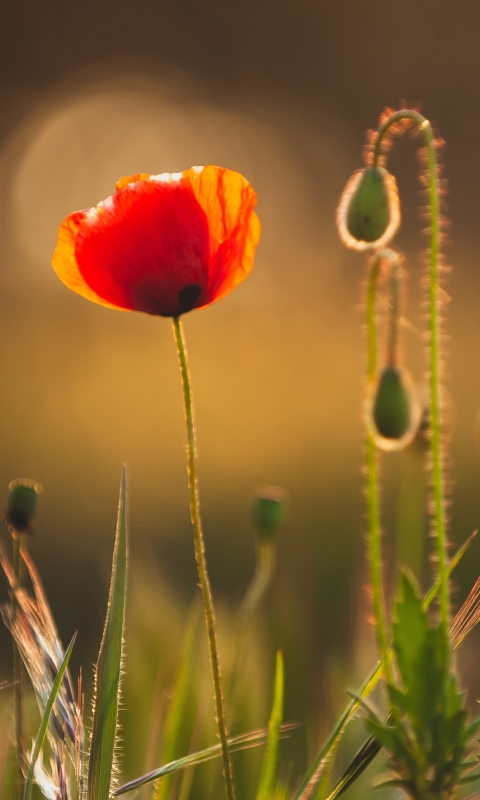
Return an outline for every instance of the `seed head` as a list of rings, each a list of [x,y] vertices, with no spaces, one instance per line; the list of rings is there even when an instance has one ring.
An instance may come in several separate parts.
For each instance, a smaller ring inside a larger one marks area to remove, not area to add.
[[[252,496],[251,507],[251,516],[254,529],[259,535],[269,537],[274,535],[283,522],[285,515],[285,508],[286,494],[285,490],[280,487],[274,486],[261,486],[255,490]]]
[[[42,490],[41,485],[31,480],[25,479],[16,479],[9,484],[6,515],[6,520],[9,525],[17,531],[23,533],[32,531],[31,523],[36,511],[38,496]]]

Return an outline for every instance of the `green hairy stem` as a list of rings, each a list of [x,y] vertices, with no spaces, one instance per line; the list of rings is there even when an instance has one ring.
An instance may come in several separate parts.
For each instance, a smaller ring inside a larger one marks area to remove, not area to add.
[[[227,738],[225,706],[218,648],[214,605],[207,568],[204,539],[201,518],[197,476],[196,453],[196,443],[193,402],[183,328],[179,317],[173,317],[174,335],[178,354],[182,383],[187,434],[188,468],[191,519],[194,531],[194,548],[205,615],[214,689],[216,717],[223,758],[225,788],[228,800],[235,800],[233,774]]]
[[[401,110],[390,115],[380,126],[377,132],[373,156],[374,167],[381,156],[381,145],[390,128],[398,122],[409,120],[418,128],[423,138],[427,155],[428,190],[430,213],[429,286],[428,298],[429,314],[429,375],[431,432],[430,443],[432,504],[433,508],[432,521],[435,535],[438,560],[438,573],[440,584],[439,601],[442,624],[447,631],[450,617],[447,557],[447,546],[441,428],[440,336],[439,278],[440,246],[440,196],[438,178],[438,167],[434,136],[430,122],[418,112],[411,110]]]

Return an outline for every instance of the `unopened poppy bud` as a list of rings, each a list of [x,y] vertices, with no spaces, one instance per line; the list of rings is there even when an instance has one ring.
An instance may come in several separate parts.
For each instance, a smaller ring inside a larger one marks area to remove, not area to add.
[[[22,533],[31,531],[31,523],[36,511],[38,495],[42,492],[42,487],[36,482],[26,479],[16,479],[9,484],[9,488],[6,515],[6,521],[10,525],[17,531]]]
[[[252,497],[251,506],[251,514],[253,526],[255,530],[259,535],[270,536],[274,534],[283,522],[285,514],[285,507],[286,493],[281,487],[271,486],[262,486],[255,490]]]
[[[370,166],[354,173],[347,184],[340,201],[337,213],[337,224],[340,237],[347,247],[358,250],[377,249],[387,245],[398,229],[400,221],[400,209],[398,193],[395,178],[384,169],[376,166]]]
[[[408,394],[403,384],[399,370],[393,367],[386,367],[381,376],[376,393],[373,411],[374,422],[380,435],[388,439],[400,439],[406,432],[410,425],[411,414]]]
[[[376,445],[384,451],[401,449],[409,444],[413,439],[418,429],[421,415],[421,410],[412,381],[407,372],[397,367],[387,366],[381,373],[371,401],[370,415],[374,430]]]

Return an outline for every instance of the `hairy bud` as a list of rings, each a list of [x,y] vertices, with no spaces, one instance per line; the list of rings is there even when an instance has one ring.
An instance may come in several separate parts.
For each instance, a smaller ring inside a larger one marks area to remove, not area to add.
[[[394,177],[381,167],[370,166],[353,173],[341,197],[337,212],[337,224],[340,237],[347,247],[360,251],[385,247],[393,237],[400,225],[400,206],[396,182]]]
[[[412,380],[406,371],[392,366],[387,366],[381,373],[376,387],[369,404],[369,424],[373,426],[376,444],[379,449],[388,451],[401,449],[409,444],[416,435],[420,421],[421,411]]]

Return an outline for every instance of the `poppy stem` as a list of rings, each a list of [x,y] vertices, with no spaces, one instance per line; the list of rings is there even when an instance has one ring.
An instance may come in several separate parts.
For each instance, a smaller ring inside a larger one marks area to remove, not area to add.
[[[235,800],[232,766],[228,746],[225,707],[216,629],[215,611],[207,567],[204,538],[201,521],[196,462],[197,458],[193,401],[183,327],[179,317],[173,317],[173,327],[178,356],[182,382],[187,438],[188,460],[188,476],[191,520],[194,532],[194,548],[205,614],[214,689],[216,717],[222,752],[226,795],[229,800]]]
[[[241,682],[244,677],[245,668],[248,652],[248,643],[254,629],[256,613],[260,604],[271,584],[275,573],[276,559],[276,543],[275,538],[258,536],[256,544],[256,562],[254,575],[243,599],[239,612],[237,626],[238,630],[233,667],[228,686],[229,690],[229,718],[230,730],[234,727],[237,720]]]
[[[431,481],[433,529],[435,536],[438,561],[438,576],[440,584],[439,600],[441,620],[447,638],[450,618],[449,597],[446,510],[445,505],[445,486],[442,433],[441,374],[440,292],[439,279],[441,251],[441,229],[439,171],[436,149],[436,142],[430,122],[416,111],[405,109],[390,114],[378,128],[373,155],[373,166],[377,164],[382,154],[382,144],[392,126],[407,122],[414,125],[422,135],[425,147],[426,161],[425,173],[429,203],[430,226],[429,231],[430,238],[428,274],[428,311],[430,410],[430,441]]]
[[[391,674],[386,620],[383,594],[381,560],[381,535],[378,470],[378,455],[372,426],[367,423],[366,444],[366,487],[368,530],[368,538],[375,623],[377,643],[387,684],[391,684]],[[372,398],[377,375],[378,350],[376,318],[376,301],[377,283],[382,263],[387,260],[396,263],[396,254],[391,251],[379,251],[370,264],[368,278],[366,312],[367,342],[367,395]]]

